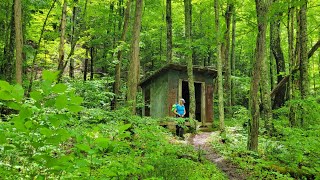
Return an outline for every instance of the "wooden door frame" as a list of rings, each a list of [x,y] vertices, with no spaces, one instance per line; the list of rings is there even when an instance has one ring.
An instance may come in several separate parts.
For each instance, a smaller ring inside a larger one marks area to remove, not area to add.
[[[202,125],[206,123],[206,110],[205,112],[206,104],[206,97],[205,82],[198,81],[194,81],[194,83],[200,83],[201,85],[201,99],[200,97],[201,101],[201,123]],[[178,95],[177,98],[178,96],[177,102],[179,102],[179,101],[182,97],[182,83],[183,81],[188,82],[188,80],[179,79],[178,91]]]

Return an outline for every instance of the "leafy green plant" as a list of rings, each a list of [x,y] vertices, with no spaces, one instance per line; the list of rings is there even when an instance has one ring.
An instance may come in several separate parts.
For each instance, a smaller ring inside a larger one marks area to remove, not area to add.
[[[0,80],[0,99],[3,106],[15,110],[7,116],[8,122],[0,122],[0,178],[19,179],[110,179],[114,178],[123,179],[155,178],[153,179],[173,178],[206,179],[214,177],[224,178],[222,174],[209,163],[202,164],[196,160],[184,157],[185,154],[190,154],[186,157],[196,157],[196,153],[193,148],[170,144],[171,134],[166,130],[158,125],[158,120],[149,118],[143,118],[136,116],[131,116],[129,110],[125,108],[112,112],[104,111],[99,108],[85,109],[80,105],[84,102],[82,97],[77,96],[73,88],[64,84],[58,84],[54,82],[57,73],[45,71],[43,75],[43,79],[38,88],[30,93],[30,98],[25,98],[23,88],[18,85],[12,85]]]
[[[29,100],[24,98],[24,89],[19,85],[11,85],[3,81],[0,82],[0,100],[8,107],[18,112],[9,116],[9,124],[1,122],[1,142],[2,152],[5,156],[3,163],[5,164],[5,169],[13,173],[10,176],[15,177],[33,178],[37,176],[50,176],[50,174],[60,174],[65,167],[72,166],[69,161],[69,156],[59,151],[59,146],[71,137],[70,133],[62,127],[71,125],[71,123],[77,119],[77,113],[83,109],[81,105],[83,99],[75,95],[74,90],[70,89],[64,84],[55,84],[54,81],[58,73],[55,72],[43,71],[43,80],[41,84],[41,88],[31,92]]]
[[[84,102],[81,104],[85,107],[90,108],[100,108],[106,110],[110,109],[111,101],[112,101],[114,97],[114,93],[112,93],[112,85],[113,81],[109,78],[104,78],[100,80],[96,80],[81,82],[83,81],[77,81],[69,82],[71,87],[72,86],[75,90],[76,94],[84,98]]]
[[[298,179],[314,179],[319,177],[319,160],[318,162],[319,151],[317,147],[319,147],[319,141],[317,141],[320,127],[317,125],[307,128],[292,128],[287,126],[283,126],[283,120],[288,124],[288,119],[278,119],[274,121],[279,135],[277,137],[259,136],[259,149],[258,153],[254,153],[247,150],[247,133],[241,123],[234,123],[234,120],[227,120],[226,125],[230,127],[225,128],[227,132],[226,134],[228,139],[227,143],[220,143],[218,134],[214,134],[213,138],[212,146],[218,151],[245,170],[251,173],[249,179],[289,179],[293,178]]]

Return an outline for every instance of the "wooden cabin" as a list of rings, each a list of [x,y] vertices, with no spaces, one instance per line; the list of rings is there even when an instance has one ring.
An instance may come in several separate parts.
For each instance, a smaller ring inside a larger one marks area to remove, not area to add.
[[[142,110],[142,115],[146,116],[150,116],[154,118],[174,117],[174,113],[171,111],[172,105],[178,103],[178,100],[182,98],[186,100],[185,107],[187,112],[186,117],[190,116],[189,115],[189,104],[190,100],[189,95],[187,67],[182,65],[174,64],[168,64],[140,82],[140,87],[142,88],[143,96],[144,101],[145,105]],[[214,80],[217,76],[217,71],[213,69],[206,67],[194,67],[193,70],[194,77],[195,95],[196,102],[195,119],[199,121],[199,124],[206,126],[212,125],[213,121],[213,100]]]

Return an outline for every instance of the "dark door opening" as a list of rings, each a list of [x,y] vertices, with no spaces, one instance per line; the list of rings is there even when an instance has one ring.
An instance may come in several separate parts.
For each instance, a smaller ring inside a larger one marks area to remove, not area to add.
[[[201,91],[201,83],[194,83],[195,89],[195,119],[201,122]],[[186,117],[189,117],[189,111],[190,101],[190,97],[188,83],[187,81],[182,81],[182,98],[186,101],[185,105],[186,111]]]
[[[144,100],[145,104],[144,109],[145,112],[144,113],[145,116],[150,116],[150,88],[146,88],[144,96]]]

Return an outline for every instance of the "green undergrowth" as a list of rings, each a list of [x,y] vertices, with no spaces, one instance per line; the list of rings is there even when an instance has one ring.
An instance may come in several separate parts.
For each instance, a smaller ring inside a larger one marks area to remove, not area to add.
[[[320,179],[320,143],[319,139],[320,133],[320,126],[315,124],[313,120],[312,126],[291,128],[288,124],[288,120],[284,118],[280,118],[274,121],[276,132],[274,137],[263,135],[264,129],[260,129],[259,143],[258,152],[251,152],[247,150],[247,124],[246,124],[248,117],[246,109],[240,108],[235,114],[234,118],[226,120],[226,133],[227,137],[226,143],[222,143],[218,133],[215,133],[212,138],[212,145],[214,149],[236,164],[249,175],[248,179]]]
[[[2,109],[10,109],[10,113],[6,114],[0,122],[0,179],[225,179],[224,175],[212,164],[198,157],[198,153],[191,146],[172,143],[173,135],[166,129],[158,125],[157,120],[132,116],[126,108],[115,111],[105,111],[103,107],[95,108],[90,108],[92,104],[84,102],[92,99],[80,97],[71,85],[57,84],[54,81],[56,74],[49,72],[44,72],[43,79],[35,90],[31,92],[30,98],[25,98],[23,88],[18,85],[12,85],[0,80],[0,105]]]

